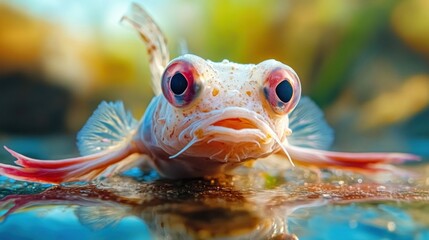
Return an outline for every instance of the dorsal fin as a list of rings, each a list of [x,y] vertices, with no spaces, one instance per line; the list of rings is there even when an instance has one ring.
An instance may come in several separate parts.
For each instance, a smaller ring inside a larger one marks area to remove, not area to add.
[[[131,113],[125,110],[123,103],[119,101],[115,102],[109,102],[109,103],[102,101],[87,122],[77,135],[77,145],[80,152],[83,156],[97,153],[117,146],[122,143],[127,139],[132,136],[132,132],[135,131],[138,126],[138,122],[133,117]]]
[[[297,106],[289,115],[289,126],[292,131],[292,135],[288,137],[288,141],[290,145],[308,148],[321,149],[326,149],[330,148],[333,142],[334,138],[334,134],[332,129],[325,120],[324,115],[320,108],[308,97],[303,97],[300,101]]]
[[[166,39],[158,26],[149,15],[142,7],[135,3],[133,3],[128,11],[121,20],[121,22],[125,22],[129,24],[140,33],[140,35],[145,43],[146,47],[149,57],[150,69],[152,77],[152,87],[155,95],[161,94],[161,83],[160,83],[162,74],[170,59],[169,56],[169,52],[167,46]]]

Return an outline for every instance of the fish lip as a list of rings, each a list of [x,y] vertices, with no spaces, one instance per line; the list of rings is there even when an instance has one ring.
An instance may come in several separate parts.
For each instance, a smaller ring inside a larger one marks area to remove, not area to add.
[[[216,141],[233,143],[246,142],[259,142],[268,138],[270,130],[269,123],[259,114],[253,111],[239,107],[228,107],[223,109],[209,112],[199,122],[198,127],[193,130],[193,135],[202,140],[205,139],[209,142]],[[235,124],[237,127],[231,127],[230,124]]]
[[[221,127],[235,130],[250,129],[259,129],[256,123],[250,119],[246,118],[238,117],[235,118],[231,117],[232,118],[227,118],[219,120],[211,124],[210,125],[210,126]]]
[[[256,129],[263,130],[263,126],[266,125],[262,117],[257,113],[244,108],[238,107],[230,107],[220,110],[216,110],[208,113],[210,114],[207,120],[207,124],[203,124],[209,127],[225,128],[227,129],[239,131],[245,129]],[[234,124],[238,126],[233,127]]]
[[[272,128],[269,121],[268,121],[261,115],[253,111],[240,107],[225,107],[227,108],[213,110],[205,113],[204,115],[200,115],[200,119],[187,126],[178,136],[179,141],[189,142],[189,137],[197,142],[207,142],[216,141],[233,143],[263,141],[271,137]],[[242,128],[236,129],[218,125],[219,122],[229,119],[234,119],[236,118],[242,118],[249,122],[252,128]]]

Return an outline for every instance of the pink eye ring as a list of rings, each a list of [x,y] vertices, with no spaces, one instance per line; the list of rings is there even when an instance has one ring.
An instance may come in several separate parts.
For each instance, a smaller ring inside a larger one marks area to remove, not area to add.
[[[175,60],[169,64],[163,74],[162,79],[162,91],[164,96],[171,105],[178,108],[184,107],[189,105],[198,95],[201,89],[201,82],[197,81],[198,77],[197,71],[191,63],[187,61],[183,60]]]
[[[263,88],[263,92],[266,99],[275,113],[283,115],[291,112],[296,106],[300,98],[301,94],[301,89],[300,82],[297,76],[293,70],[286,68],[279,67],[272,70],[267,76],[264,82]]]

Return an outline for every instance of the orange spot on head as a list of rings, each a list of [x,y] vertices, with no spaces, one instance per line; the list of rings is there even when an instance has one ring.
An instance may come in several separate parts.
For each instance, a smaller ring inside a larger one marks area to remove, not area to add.
[[[249,96],[253,95],[252,94],[252,92],[250,91],[246,91],[246,94]]]
[[[219,92],[219,89],[215,88],[213,88],[212,93],[213,96],[217,96]]]
[[[203,138],[204,134],[203,130],[201,129],[197,129],[195,132],[195,136],[200,139]]]

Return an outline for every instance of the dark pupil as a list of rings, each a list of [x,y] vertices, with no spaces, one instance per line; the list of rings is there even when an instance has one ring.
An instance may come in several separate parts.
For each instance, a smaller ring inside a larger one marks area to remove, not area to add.
[[[284,80],[279,84],[277,85],[276,89],[276,93],[278,97],[282,102],[286,103],[290,101],[292,97],[293,93],[293,89],[291,85],[288,80]]]
[[[188,82],[184,75],[180,73],[177,73],[171,78],[170,87],[172,91],[175,95],[180,95],[184,93],[188,85]]]

